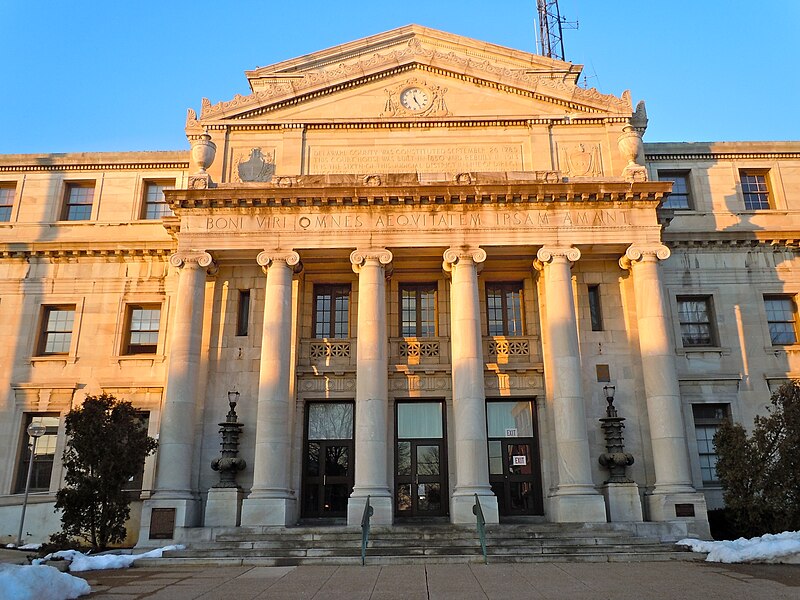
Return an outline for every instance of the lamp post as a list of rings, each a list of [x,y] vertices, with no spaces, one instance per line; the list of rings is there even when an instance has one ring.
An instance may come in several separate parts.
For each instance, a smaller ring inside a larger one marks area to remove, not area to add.
[[[31,446],[31,453],[27,472],[25,489],[21,515],[17,539],[17,546],[21,546],[26,511],[29,493],[37,440],[46,433],[46,428],[42,423],[32,423],[27,428],[27,433],[33,440]]]
[[[634,463],[634,458],[632,454],[625,452],[623,432],[625,418],[619,417],[616,409],[613,404],[615,392],[615,386],[611,385],[604,386],[605,398],[607,402],[606,416],[600,419],[606,442],[606,452],[600,455],[599,463],[610,472],[610,478],[604,483],[630,483],[633,481],[626,475],[626,469]]]
[[[237,473],[246,467],[245,461],[238,454],[239,438],[243,424],[238,422],[238,417],[235,410],[240,395],[238,391],[232,390],[227,393],[230,408],[225,421],[220,423],[221,447],[221,456],[214,459],[211,464],[212,469],[220,473],[220,482],[212,487],[216,488],[238,488],[235,478]]]

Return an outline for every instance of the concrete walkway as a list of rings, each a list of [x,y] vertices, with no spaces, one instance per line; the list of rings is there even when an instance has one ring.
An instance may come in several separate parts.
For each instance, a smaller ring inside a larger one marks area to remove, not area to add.
[[[195,600],[309,599],[320,600],[458,600],[489,599],[506,600],[537,599],[602,600],[698,599],[797,600],[800,596],[800,565],[725,565],[685,562],[657,562],[653,563],[579,563],[468,565],[421,565],[372,567],[334,566],[270,567],[191,567],[135,568],[125,570],[78,573],[90,582],[94,593],[84,598],[118,600]]]

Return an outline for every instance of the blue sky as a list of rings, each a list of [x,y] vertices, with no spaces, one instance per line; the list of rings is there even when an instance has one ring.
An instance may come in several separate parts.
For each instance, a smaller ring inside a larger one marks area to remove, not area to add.
[[[535,0],[386,2],[372,0],[283,2],[144,0],[132,2],[0,0],[0,80],[3,84],[0,118],[0,153],[188,149],[183,129],[187,107],[199,109],[202,96],[215,102],[250,92],[243,72],[411,23],[415,23],[535,53]],[[650,122],[645,141],[800,140],[800,77],[797,65],[800,54],[800,0],[698,0],[693,1],[561,0],[561,15],[579,22],[579,30],[565,30],[566,59],[585,66],[586,83],[604,93],[620,94],[630,88],[635,101],[646,100]]]

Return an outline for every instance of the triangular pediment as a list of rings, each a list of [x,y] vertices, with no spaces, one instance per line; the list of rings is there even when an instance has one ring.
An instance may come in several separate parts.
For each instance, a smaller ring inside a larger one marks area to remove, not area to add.
[[[579,87],[580,66],[415,25],[401,28],[247,72],[252,94],[213,104],[204,98],[199,123],[191,110],[188,127],[219,121],[262,121],[355,119],[482,118],[490,116],[537,116],[579,113],[630,115],[632,107],[629,94],[618,97]]]

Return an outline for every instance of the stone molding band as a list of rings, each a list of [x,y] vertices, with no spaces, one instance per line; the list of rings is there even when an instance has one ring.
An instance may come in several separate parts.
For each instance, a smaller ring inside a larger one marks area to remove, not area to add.
[[[633,244],[627,248],[624,256],[619,259],[619,266],[624,270],[630,270],[634,263],[642,261],[647,257],[652,257],[657,260],[665,260],[670,257],[671,253],[670,249],[666,245],[660,244]]]

